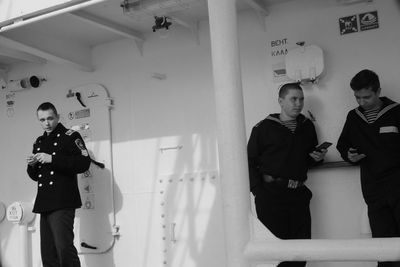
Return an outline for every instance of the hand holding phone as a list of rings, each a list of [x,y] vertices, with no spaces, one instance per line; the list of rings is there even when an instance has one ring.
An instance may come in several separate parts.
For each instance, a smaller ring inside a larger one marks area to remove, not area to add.
[[[353,153],[357,153],[358,150],[355,148],[349,148],[349,152],[355,154]]]
[[[37,159],[35,155],[31,154],[32,155],[28,155],[27,159],[27,163],[32,166],[36,164],[37,163]]]
[[[315,151],[320,152],[324,149],[330,148],[329,147],[333,144],[330,142],[324,142],[318,146],[314,149]]]

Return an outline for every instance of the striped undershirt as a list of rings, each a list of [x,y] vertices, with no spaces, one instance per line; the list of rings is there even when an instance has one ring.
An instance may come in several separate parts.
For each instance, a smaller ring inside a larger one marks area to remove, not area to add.
[[[366,118],[368,123],[374,123],[377,118],[377,116],[380,110],[380,107],[377,108],[376,108],[369,110],[364,110],[363,113]]]
[[[289,120],[285,121],[281,121],[282,125],[283,125],[287,128],[293,133],[295,130],[297,125],[297,121],[295,120]]]

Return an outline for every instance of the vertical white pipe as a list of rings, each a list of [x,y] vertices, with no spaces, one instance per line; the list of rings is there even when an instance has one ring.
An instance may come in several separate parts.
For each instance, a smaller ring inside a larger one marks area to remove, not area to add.
[[[29,260],[28,238],[28,228],[27,224],[18,224],[20,235],[21,252],[20,256],[21,260],[21,267],[30,267]]]
[[[235,0],[208,0],[209,17],[211,41],[214,82],[216,101],[217,122],[219,157],[222,191],[222,196],[225,225],[225,236],[227,259],[227,267],[246,267],[250,266],[243,254],[244,249],[250,238],[250,232],[248,215],[250,208],[249,187],[244,116],[244,112],[238,44]]]

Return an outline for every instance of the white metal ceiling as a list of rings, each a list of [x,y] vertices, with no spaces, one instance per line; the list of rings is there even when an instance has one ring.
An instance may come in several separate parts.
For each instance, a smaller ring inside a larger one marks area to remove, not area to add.
[[[139,49],[146,40],[146,36],[153,34],[154,16],[166,15],[171,18],[174,27],[186,27],[196,31],[196,24],[200,21],[206,20],[208,16],[207,0],[126,0],[136,8],[124,9],[120,6],[125,0],[98,0],[97,4],[85,6],[81,9],[25,24],[24,26],[7,29],[7,26],[0,28],[0,69],[5,69],[19,62],[30,62],[41,63],[49,61],[55,61],[59,63],[66,63],[84,70],[92,71],[90,59],[85,59],[85,54],[93,47],[100,44],[114,41],[124,38],[130,38],[135,41]],[[247,9],[252,9],[263,16],[267,16],[269,6],[294,0],[237,0],[237,9],[241,11]],[[66,50],[74,51],[76,55],[66,53]],[[14,24],[18,26],[18,22]]]

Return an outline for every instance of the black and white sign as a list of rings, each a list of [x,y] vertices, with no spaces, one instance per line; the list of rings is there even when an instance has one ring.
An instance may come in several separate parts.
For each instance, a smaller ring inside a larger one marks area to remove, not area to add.
[[[339,18],[339,21],[340,33],[342,35],[357,32],[358,32],[358,25],[357,16],[355,15],[351,15],[353,16],[350,16]]]
[[[377,11],[372,11],[374,12],[369,12],[360,14],[358,15],[360,24],[360,30],[363,31],[379,28],[378,16]]]

